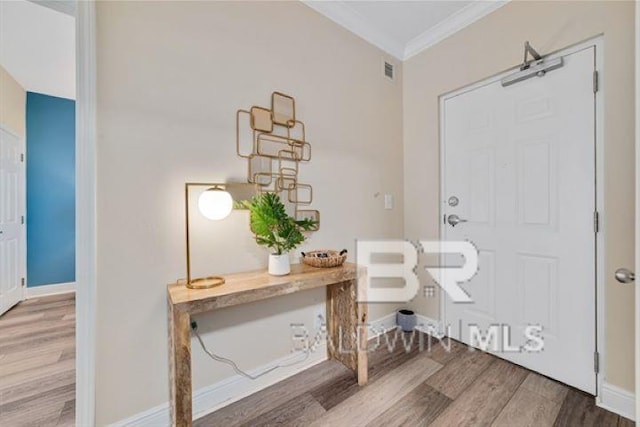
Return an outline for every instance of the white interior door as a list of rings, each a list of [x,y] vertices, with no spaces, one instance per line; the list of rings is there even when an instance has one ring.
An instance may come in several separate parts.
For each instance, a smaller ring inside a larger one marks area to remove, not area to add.
[[[563,57],[565,65],[541,78],[534,78],[506,87],[497,81],[443,100],[443,210],[446,215],[454,214],[467,221],[454,226],[443,224],[443,235],[445,240],[471,240],[479,249],[479,270],[475,277],[463,286],[474,302],[466,304],[453,303],[446,296],[444,321],[451,327],[451,336],[472,345],[470,331],[497,332],[493,340],[499,356],[593,394],[596,389],[594,354],[596,347],[596,263],[594,217],[595,209],[595,100],[593,88],[595,48],[590,47]],[[541,326],[544,349],[538,353],[516,349],[529,341],[524,332],[528,325]],[[448,200],[452,197],[459,199],[455,207]],[[458,262],[450,258],[444,262]]]
[[[4,313],[15,304],[23,299],[24,291],[22,282],[24,277],[26,257],[25,230],[23,223],[25,208],[25,173],[23,158],[23,145],[22,140],[4,129],[0,128],[0,315]]]

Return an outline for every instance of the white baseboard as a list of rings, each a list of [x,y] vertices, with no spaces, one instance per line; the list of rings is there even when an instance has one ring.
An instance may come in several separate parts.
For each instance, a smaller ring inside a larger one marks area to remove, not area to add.
[[[633,421],[635,421],[635,405],[636,405],[634,393],[623,389],[605,382],[603,382],[600,390],[600,394],[597,400],[597,406],[608,410]]]
[[[428,317],[417,314],[417,321],[416,330],[432,335],[440,337],[444,334],[442,322]]]
[[[251,380],[239,375],[235,375],[212,385],[196,390],[193,395],[193,416],[194,420],[204,416],[232,403],[272,385],[313,366],[327,359],[327,348],[325,344],[320,346],[303,362],[297,365],[281,368],[257,380]],[[169,404],[165,403],[113,424],[114,427],[134,426],[139,427],[150,427],[171,426]],[[288,355],[261,367],[248,371],[253,376],[274,366],[290,364],[301,359],[301,355],[297,353]]]
[[[193,413],[194,419],[200,418],[221,408],[283,380],[315,365],[327,359],[325,343],[310,354],[306,361],[297,365],[280,369],[257,380],[253,381],[239,375],[235,375],[212,385],[194,391],[193,398]],[[126,427],[130,426],[143,427],[151,427],[170,426],[169,404],[165,403],[112,424],[115,427]],[[370,322],[369,327],[369,339],[396,327],[396,312]],[[277,365],[289,364],[300,359],[300,354],[291,354],[249,372],[250,374],[255,375]]]
[[[369,323],[368,334],[369,339],[376,336],[384,333],[397,327],[396,316],[395,312]],[[428,317],[416,314],[416,330],[427,333],[431,335],[438,335],[443,333],[442,323],[441,322]]]
[[[75,292],[76,288],[76,282],[68,282],[70,283],[65,283],[48,285],[44,285],[32,287],[26,287],[25,294],[25,298],[28,299],[39,297],[55,295],[73,292]]]
[[[390,330],[397,328],[396,317],[396,311],[390,314],[376,320],[369,322],[368,326],[368,330],[367,334],[369,339],[385,333]]]

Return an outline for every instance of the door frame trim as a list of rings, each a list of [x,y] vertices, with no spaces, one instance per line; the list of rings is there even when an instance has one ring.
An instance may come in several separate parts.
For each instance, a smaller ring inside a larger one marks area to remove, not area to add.
[[[636,274],[640,273],[640,168],[637,167],[640,163],[640,1],[636,0],[635,5],[635,94],[635,147],[636,161],[635,182],[636,186],[635,191],[635,257],[635,269]],[[640,421],[640,286],[636,280],[635,285],[635,326],[636,330],[635,337],[635,400],[636,404],[635,409],[635,418]]]
[[[95,426],[96,364],[96,335],[97,331],[96,310],[97,302],[96,251],[96,147],[97,143],[96,100],[97,91],[96,40],[95,0],[76,0],[76,73],[77,77],[76,118],[76,303],[76,426]]]
[[[606,377],[606,349],[605,304],[606,228],[605,192],[604,179],[605,175],[604,166],[604,99],[605,93],[604,80],[604,35],[597,36],[546,55],[546,59],[569,55],[591,47],[595,47],[595,68],[598,72],[598,90],[595,94],[595,181],[595,194],[596,209],[599,214],[599,232],[595,235],[596,287],[596,312],[595,316],[596,350],[599,354],[599,371],[596,375],[596,389],[597,403],[601,402],[601,390]],[[505,76],[518,70],[519,65],[482,80],[440,95],[438,100],[439,110],[439,149],[440,153],[439,174],[440,181],[439,196],[439,229],[439,237],[444,236],[446,227],[443,221],[445,210],[444,202],[446,185],[445,178],[444,107],[445,101],[463,94],[500,81]],[[439,320],[446,333],[445,314],[445,293],[440,291],[439,306]],[[440,264],[444,260],[440,255]]]
[[[23,200],[23,213],[25,220],[24,226],[21,235],[22,250],[21,253],[21,273],[20,277],[25,279],[25,286],[21,286],[21,297],[20,301],[24,301],[26,298],[27,264],[27,248],[26,227],[27,213],[26,211],[27,207],[26,203],[27,193],[26,170],[26,126],[25,129],[25,137],[21,136],[16,132],[7,126],[0,124],[0,129],[19,140],[22,152],[25,156],[25,160],[23,163],[20,174],[22,175],[22,181],[24,185],[24,190],[21,196]]]

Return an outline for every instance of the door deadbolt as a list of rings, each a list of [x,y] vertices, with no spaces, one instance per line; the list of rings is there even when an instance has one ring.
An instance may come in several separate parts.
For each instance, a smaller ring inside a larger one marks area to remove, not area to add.
[[[450,207],[454,207],[458,205],[459,204],[459,200],[456,196],[452,196],[448,198],[448,204]]]

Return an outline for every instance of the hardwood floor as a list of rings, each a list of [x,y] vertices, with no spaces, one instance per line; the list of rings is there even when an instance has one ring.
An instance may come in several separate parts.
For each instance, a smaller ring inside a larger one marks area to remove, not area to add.
[[[19,304],[0,317],[0,426],[73,426],[75,421],[75,297],[73,293],[54,296],[30,299]]]
[[[196,421],[195,426],[367,426],[371,427],[416,426],[585,426],[630,427],[632,422],[595,406],[594,397],[480,351],[471,351],[464,345],[451,340],[451,351],[446,351],[437,341],[420,353],[417,338],[408,352],[403,348],[401,335],[390,353],[387,345],[393,342],[393,334],[387,334],[370,354],[370,382],[365,388],[358,387],[355,375],[339,362],[326,361]],[[0,317],[0,426],[73,426],[75,412],[75,300],[73,294],[27,300]],[[427,335],[420,335],[426,348],[429,341]]]
[[[417,342],[407,353],[399,341],[393,351],[388,351],[387,343],[392,341],[393,332],[381,340],[381,345],[370,352],[370,383],[364,387],[358,387],[355,375],[337,361],[326,361],[272,386],[195,421],[195,426],[358,426],[376,427],[403,426],[501,426],[509,427],[534,426],[626,427],[634,424],[630,421],[595,406],[595,399],[589,395],[483,352],[472,350],[460,343],[451,340],[451,351],[447,351],[435,340],[428,349],[426,335],[421,336],[425,344],[424,352],[418,351]]]

